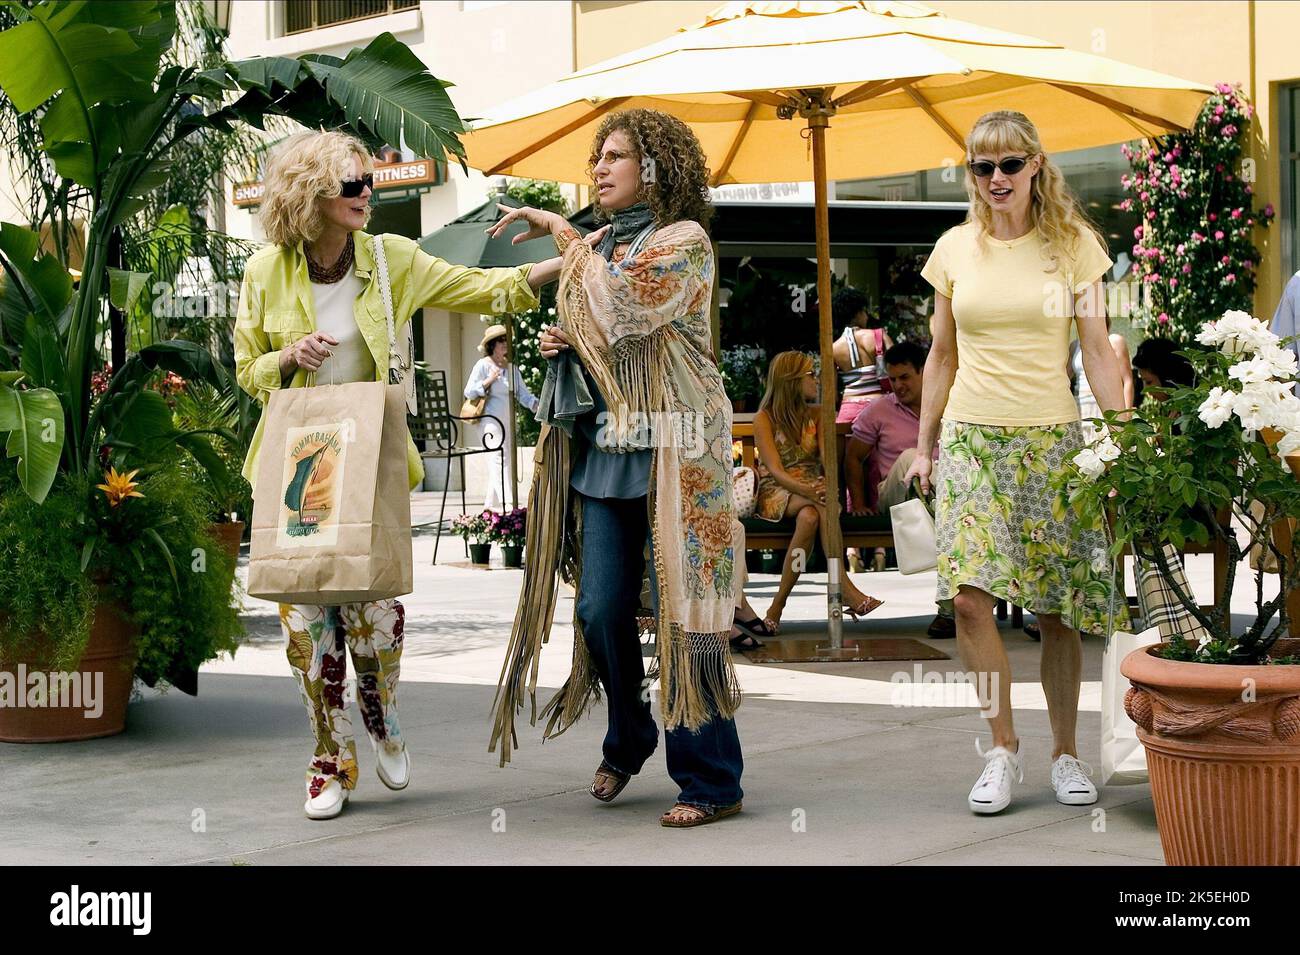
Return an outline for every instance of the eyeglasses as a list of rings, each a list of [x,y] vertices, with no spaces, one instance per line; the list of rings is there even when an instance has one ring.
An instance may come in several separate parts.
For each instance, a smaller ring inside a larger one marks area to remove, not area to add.
[[[987,160],[971,162],[967,164],[970,171],[976,178],[983,179],[991,177],[995,168],[1009,176],[1017,174],[1024,169],[1028,162],[1028,157],[1008,157],[996,163]]]
[[[359,179],[350,179],[341,181],[340,196],[346,198],[355,198],[360,196],[366,188],[373,189],[373,174],[368,173]]]

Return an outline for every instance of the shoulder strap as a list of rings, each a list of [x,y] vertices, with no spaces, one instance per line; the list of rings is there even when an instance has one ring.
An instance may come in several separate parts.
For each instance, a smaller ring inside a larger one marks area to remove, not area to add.
[[[883,342],[884,332],[883,327],[878,327],[873,330],[876,354],[878,359],[883,358],[884,346]]]
[[[856,369],[860,364],[859,352],[856,337],[856,332],[853,325],[848,325],[845,329],[843,336],[846,342],[849,351],[850,363],[850,369]]]
[[[384,235],[373,235],[372,245],[381,297],[385,312],[389,349],[388,380],[390,384],[400,384],[404,386],[408,412],[414,416],[418,411],[415,394],[413,366],[413,339],[412,322],[408,320],[405,327],[405,339],[400,348],[396,339],[394,310],[384,240]]]

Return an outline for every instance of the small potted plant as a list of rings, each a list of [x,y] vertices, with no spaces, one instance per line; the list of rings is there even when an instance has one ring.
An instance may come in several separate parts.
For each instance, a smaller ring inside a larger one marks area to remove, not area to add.
[[[731,401],[735,412],[748,412],[752,403],[756,408],[758,399],[762,396],[767,368],[766,353],[762,348],[742,345],[722,350],[721,371],[726,392]]]
[[[1155,567],[1180,606],[1206,632],[1194,644],[1181,636],[1132,653],[1121,663],[1121,672],[1133,682],[1125,703],[1146,749],[1156,814],[1166,861],[1172,864],[1300,864],[1300,832],[1293,823],[1300,800],[1300,640],[1291,637],[1286,597],[1300,584],[1300,562],[1279,531],[1300,515],[1300,483],[1290,471],[1300,450],[1300,398],[1294,394],[1297,358],[1263,323],[1244,312],[1232,311],[1202,326],[1195,345],[1183,352],[1196,370],[1195,386],[1167,388],[1127,419],[1109,411],[1094,443],[1076,454],[1062,480],[1063,499],[1056,506],[1109,507],[1114,515],[1114,558],[1128,545],[1138,558]],[[1166,542],[1179,549],[1189,538],[1204,543],[1217,534],[1229,552],[1227,578],[1217,606],[1203,611],[1164,552]],[[1254,574],[1255,616],[1242,626],[1234,626],[1229,609],[1243,549],[1233,529],[1215,518],[1230,509],[1248,532],[1249,544],[1274,554],[1281,577],[1277,592],[1265,587],[1263,560]]]
[[[478,514],[467,514],[459,516],[453,520],[452,529],[454,533],[466,540],[470,553],[471,562],[480,565],[489,564],[492,535],[492,523],[495,516],[491,510],[485,510]]]
[[[526,508],[520,507],[501,514],[494,515],[493,529],[493,539],[501,545],[504,566],[508,568],[522,568],[522,557],[526,531]]]

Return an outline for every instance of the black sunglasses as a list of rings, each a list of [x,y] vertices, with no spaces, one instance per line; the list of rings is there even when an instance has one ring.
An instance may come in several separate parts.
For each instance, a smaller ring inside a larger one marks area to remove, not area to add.
[[[358,198],[367,187],[373,190],[373,174],[368,173],[359,179],[350,179],[341,181],[340,196],[346,198]]]
[[[996,163],[987,160],[971,162],[967,164],[970,171],[977,178],[982,179],[992,177],[995,167],[1008,176],[1017,174],[1024,169],[1028,162],[1028,157],[1008,157]]]

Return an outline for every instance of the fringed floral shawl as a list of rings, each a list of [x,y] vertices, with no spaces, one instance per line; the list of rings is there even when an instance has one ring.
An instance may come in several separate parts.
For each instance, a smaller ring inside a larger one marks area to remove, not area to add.
[[[656,644],[662,718],[666,727],[696,729],[715,716],[730,718],[741,700],[728,646],[736,590],[743,575],[743,528],[735,518],[732,489],[731,407],[712,353],[709,316],[714,264],[711,244],[701,225],[686,220],[656,230],[634,258],[610,264],[568,230],[557,239],[564,257],[557,302],[561,327],[606,400],[611,418],[604,428],[612,447],[635,448],[639,422],[650,421],[655,443],[647,499],[659,595]],[[529,501],[525,579],[494,706],[493,751],[500,742],[503,766],[515,744],[514,718],[528,694],[534,726],[538,716],[535,694],[540,652],[549,635],[554,609],[557,574],[579,589],[582,570],[580,496],[569,489],[572,438],[561,428],[544,424],[537,448]],[[544,709],[546,739],[562,733],[598,698],[600,688],[575,610],[573,669],[566,683]]]

